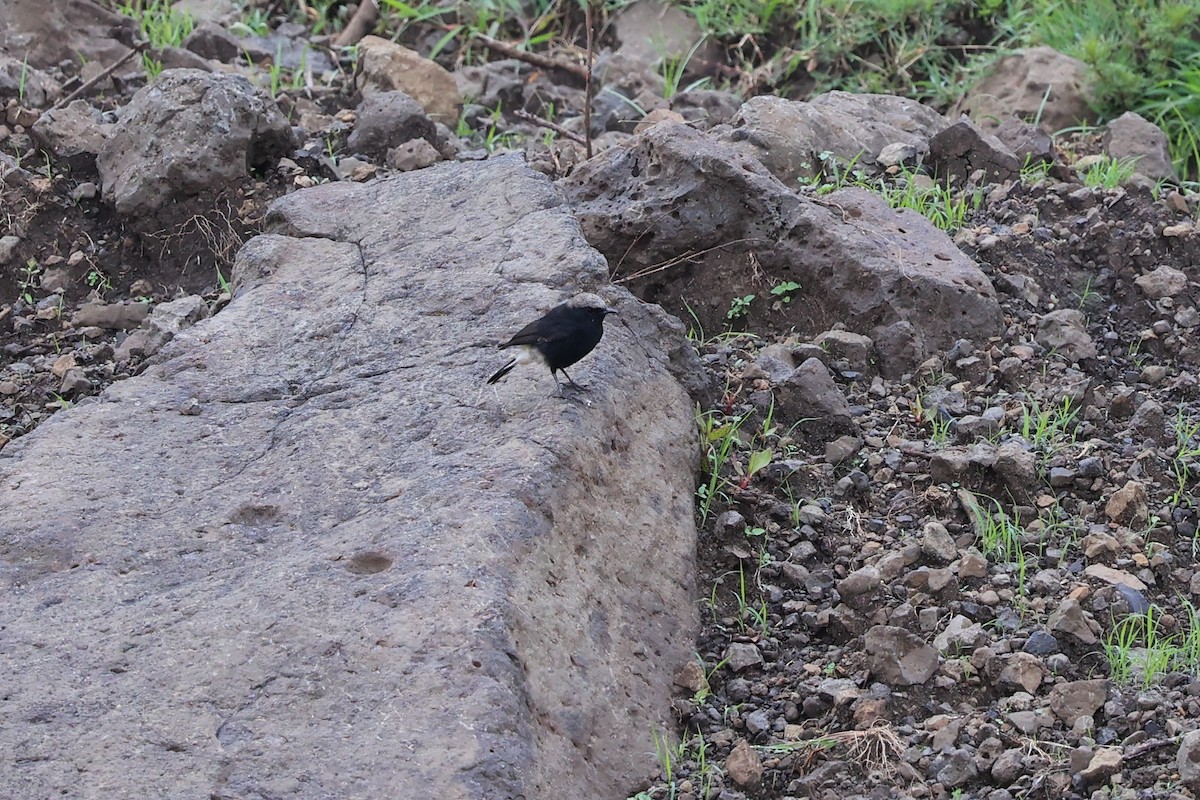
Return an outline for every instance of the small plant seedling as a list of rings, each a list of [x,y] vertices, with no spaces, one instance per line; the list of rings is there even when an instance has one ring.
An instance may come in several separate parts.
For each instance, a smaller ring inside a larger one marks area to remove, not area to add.
[[[152,49],[158,49],[181,46],[183,42],[192,32],[196,23],[189,13],[174,8],[169,0],[150,0],[144,3],[137,0],[132,0],[116,8],[118,12],[137,21],[146,40]],[[148,52],[142,52],[143,66],[150,80],[154,80],[163,70],[163,64]]]
[[[1020,172],[1020,178],[1022,183],[1026,185],[1034,185],[1047,179],[1053,162],[1042,160],[1034,160],[1033,155],[1027,155]]]
[[[763,469],[770,464],[773,459],[773,451],[769,449],[764,449],[751,453],[745,472],[741,477],[737,485],[738,491],[745,491],[748,487],[750,482],[755,474]],[[735,469],[740,470],[740,465],[735,465]]]
[[[726,484],[726,479],[721,474],[722,469],[733,453],[738,441],[737,433],[748,415],[730,418],[723,417],[716,410],[701,413],[697,406],[697,419],[705,452],[704,466],[705,482],[698,487],[696,492],[700,507],[701,522],[706,521],[714,501],[723,495],[722,489]]]
[[[29,306],[34,304],[33,290],[39,285],[41,273],[41,267],[35,259],[31,257],[26,262],[21,271],[19,278],[19,295]]]
[[[217,284],[221,293],[232,295],[231,289],[231,285],[221,271],[218,265],[216,269]]]
[[[725,317],[731,321],[739,319],[745,316],[749,311],[752,303],[756,296],[755,294],[748,294],[740,297],[736,297],[731,301],[731,305]]]
[[[660,73],[664,80],[664,99],[670,100],[676,94],[698,88],[709,82],[707,77],[701,78],[681,90],[680,85],[688,64],[705,41],[705,37],[701,37],[690,49],[684,57],[664,58],[659,62]]]
[[[940,414],[936,414],[929,419],[931,430],[931,440],[935,445],[942,446],[947,443],[949,430],[952,421],[950,417]]]
[[[18,99],[21,104],[24,104],[27,87],[28,69],[28,52],[23,61],[18,83]]]
[[[801,288],[800,284],[793,281],[786,281],[778,284],[770,290],[771,294],[779,298],[782,303],[790,303],[794,294]]]
[[[242,19],[230,25],[229,31],[235,35],[264,37],[270,34],[269,16],[263,8],[255,8],[246,12]]]
[[[1114,189],[1118,188],[1130,178],[1136,170],[1136,162],[1139,158],[1117,159],[1107,156],[1101,156],[1095,161],[1087,165],[1081,172],[1081,177],[1085,186],[1091,188]]]
[[[91,268],[85,276],[85,281],[89,287],[102,294],[112,290],[113,286],[111,281],[105,273],[96,268]]]

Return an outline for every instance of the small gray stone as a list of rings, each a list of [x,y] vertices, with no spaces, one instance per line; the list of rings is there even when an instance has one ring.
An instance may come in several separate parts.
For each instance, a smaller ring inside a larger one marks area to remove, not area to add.
[[[1076,473],[1074,470],[1062,467],[1052,467],[1049,472],[1048,480],[1052,487],[1059,488],[1070,486],[1075,479]]]
[[[441,160],[442,154],[429,142],[424,139],[415,139],[388,150],[386,157],[387,166],[402,172],[406,172],[426,168]]]
[[[1084,716],[1094,717],[1096,713],[1104,704],[1107,699],[1108,683],[1107,679],[1094,679],[1056,684],[1051,690],[1049,696],[1050,709],[1058,718],[1068,725],[1073,723],[1075,719]]]
[[[886,684],[900,686],[922,684],[929,680],[937,670],[939,664],[938,651],[912,633],[902,628],[877,624],[864,635],[864,643],[872,675]]]
[[[134,95],[100,148],[97,162],[104,198],[121,214],[139,218],[151,215],[177,198],[223,189],[230,183],[243,179],[257,166],[277,163],[278,157],[292,148],[292,129],[270,95],[241,75],[186,69],[168,69]]]
[[[1024,762],[1024,748],[1012,748],[1001,753],[992,765],[991,772],[992,777],[995,782],[1002,785],[1011,785],[1021,776],[1027,773],[1027,768]]]
[[[835,359],[845,359],[856,369],[864,371],[870,367],[874,360],[874,344],[870,337],[842,329],[836,329],[822,332],[813,340],[815,344]]]
[[[999,688],[1006,691],[1022,690],[1033,695],[1041,684],[1043,676],[1043,667],[1040,660],[1035,656],[1024,651],[997,657],[998,667],[994,667],[989,663],[989,672],[994,674],[994,681]]]
[[[928,150],[925,146],[919,147],[915,144],[903,143],[890,143],[881,149],[876,159],[876,163],[885,168],[914,162]]]
[[[1036,655],[1047,655],[1058,652],[1059,648],[1059,644],[1056,638],[1051,634],[1045,631],[1034,631],[1028,638],[1025,644],[1022,648],[1024,652],[1030,653]]]
[[[875,566],[866,565],[848,575],[837,583],[837,591],[844,597],[852,597],[872,592],[879,588],[881,581],[879,570]]]
[[[736,673],[746,669],[763,663],[763,658],[758,648],[754,644],[734,642],[729,645],[726,652],[729,668]]]
[[[1105,506],[1105,512],[1109,519],[1118,524],[1128,526],[1144,522],[1148,519],[1148,502],[1146,488],[1140,481],[1129,480],[1119,489],[1114,492]]]
[[[829,701],[834,707],[855,701],[862,693],[853,679],[842,678],[829,678],[821,681],[817,688],[817,692],[823,699]]]
[[[834,465],[842,463],[851,458],[861,449],[863,442],[861,438],[853,436],[841,436],[825,446],[825,462]]]
[[[1085,315],[1077,309],[1058,309],[1043,316],[1038,323],[1036,338],[1037,342],[1049,350],[1054,350],[1073,361],[1095,357],[1098,350],[1087,331]]]
[[[988,639],[987,634],[981,625],[962,615],[956,615],[949,620],[944,629],[934,638],[934,645],[941,653],[948,653],[969,652],[980,646],[984,645]]]
[[[1105,150],[1111,158],[1124,161],[1132,161],[1133,169],[1153,181],[1164,180],[1173,181],[1177,179],[1169,149],[1168,137],[1158,126],[1132,111],[1128,111],[1108,123],[1103,139]]]
[[[1166,416],[1162,405],[1156,401],[1148,399],[1139,405],[1129,422],[1129,427],[1144,439],[1151,439],[1161,442],[1166,432]]]
[[[798,522],[802,525],[809,525],[817,527],[827,522],[828,516],[824,510],[820,506],[813,504],[807,504],[801,507],[797,513]]]
[[[741,786],[749,786],[758,783],[762,776],[763,768],[760,757],[750,744],[744,740],[739,740],[730,753],[725,762],[725,769],[730,778],[737,784]]]
[[[63,377],[59,390],[60,394],[65,397],[72,396],[90,391],[92,387],[92,383],[86,376],[81,368],[76,367],[67,370]]]
[[[1080,605],[1078,601],[1072,598],[1065,598],[1055,611],[1051,613],[1047,621],[1047,626],[1051,631],[1072,636],[1081,643],[1086,645],[1095,644],[1098,640],[1099,625]]]
[[[735,510],[727,510],[718,515],[714,523],[714,533],[720,537],[737,536],[742,534],[746,531],[747,524],[745,519],[741,513]]]
[[[351,152],[362,153],[374,158],[383,157],[389,149],[416,139],[425,139],[428,143],[436,140],[436,128],[418,102],[402,91],[386,91],[366,95],[358,107],[355,127],[347,140],[347,146]]]
[[[16,247],[21,243],[21,239],[14,235],[6,235],[0,238],[0,264],[7,264],[11,263]]]
[[[1134,280],[1135,285],[1148,297],[1152,299],[1158,299],[1164,297],[1174,297],[1180,294],[1187,288],[1188,282],[1186,274],[1175,268],[1163,265],[1158,267],[1149,273],[1141,275]]]
[[[929,140],[930,159],[939,173],[952,176],[957,180],[966,180],[979,170],[983,170],[989,180],[998,182],[1015,177],[1020,172],[1021,164],[1016,155],[997,137],[982,130],[968,118],[964,116]]]
[[[1194,791],[1200,790],[1200,731],[1193,730],[1185,734],[1180,742],[1176,757],[1176,768],[1182,782]]]
[[[1105,747],[1098,749],[1090,759],[1086,767],[1079,771],[1080,778],[1085,786],[1097,786],[1102,784],[1110,778],[1120,769],[1123,759],[1120,749],[1115,747]]]
[[[937,781],[951,789],[965,784],[976,777],[977,769],[973,755],[969,750],[962,748],[952,752],[936,774]]]
[[[957,558],[958,553],[957,547],[953,539],[943,524],[937,521],[931,521],[924,526],[921,546],[922,554],[936,562],[946,564]]]
[[[778,386],[776,394],[779,411],[787,418],[803,420],[796,430],[805,433],[810,433],[815,437],[829,442],[842,434],[857,434],[857,427],[845,396],[833,379],[827,367],[818,358],[808,358]]]
[[[746,729],[751,735],[756,736],[770,730],[771,725],[770,718],[766,711],[760,709],[752,712],[744,717]]]

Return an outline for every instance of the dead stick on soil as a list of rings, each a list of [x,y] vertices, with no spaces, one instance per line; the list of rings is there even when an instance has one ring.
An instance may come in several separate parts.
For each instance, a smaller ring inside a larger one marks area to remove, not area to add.
[[[1152,740],[1131,748],[1123,753],[1123,759],[1127,761],[1143,756],[1152,751],[1178,742],[1178,738],[1166,738],[1164,739]]]
[[[378,7],[377,0],[363,0],[355,13],[344,29],[333,41],[333,47],[343,47],[353,45],[359,41],[372,30],[378,18]]]
[[[575,63],[557,60],[543,54],[521,50],[514,46],[492,38],[484,34],[477,33],[473,36],[487,48],[504,56],[526,62],[545,69],[561,70],[587,81],[587,70]]]
[[[584,118],[586,158],[590,160],[593,154],[591,125],[592,91],[592,78],[594,57],[593,8],[593,0],[585,0],[585,14],[587,61],[585,80],[585,99]]]
[[[142,50],[140,44],[132,49],[119,59],[101,72],[86,81],[70,94],[56,102],[50,109],[52,111],[68,104],[102,80],[110,75]]]
[[[585,139],[577,134],[554,122],[540,118],[521,109],[519,109],[513,112],[515,116],[531,123],[535,125],[549,129],[576,143],[586,145]]]

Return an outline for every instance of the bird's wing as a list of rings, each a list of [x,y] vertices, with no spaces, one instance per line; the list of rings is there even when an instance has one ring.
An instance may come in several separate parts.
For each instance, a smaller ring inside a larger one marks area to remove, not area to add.
[[[500,347],[505,348],[514,346],[542,344],[561,339],[568,335],[569,330],[558,323],[562,306],[553,309],[541,318],[529,324],[522,329]]]

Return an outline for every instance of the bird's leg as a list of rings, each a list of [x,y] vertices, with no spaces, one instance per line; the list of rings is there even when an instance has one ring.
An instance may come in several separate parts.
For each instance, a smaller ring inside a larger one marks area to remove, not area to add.
[[[587,387],[576,383],[566,372],[564,368],[559,370],[562,371],[568,382],[574,388],[582,390],[587,388]]]
[[[552,376],[555,380],[558,391],[558,395],[561,399],[564,397],[562,384],[557,377],[556,372],[552,370]]]

